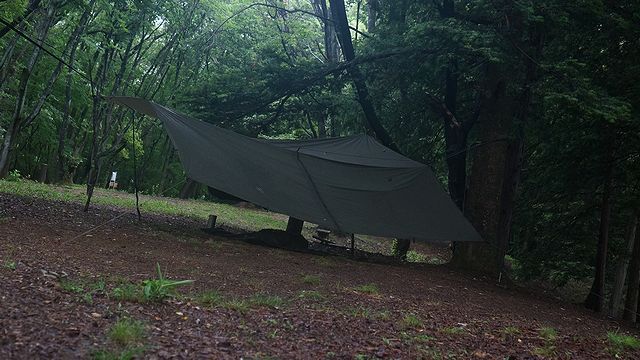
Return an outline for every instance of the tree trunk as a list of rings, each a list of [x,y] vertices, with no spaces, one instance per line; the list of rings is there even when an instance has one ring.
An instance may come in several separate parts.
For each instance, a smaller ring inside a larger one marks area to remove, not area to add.
[[[304,221],[301,220],[293,217],[289,217],[286,229],[286,232],[292,235],[301,235],[303,227]]]
[[[190,178],[188,178],[186,182],[181,189],[179,197],[182,199],[186,199],[193,198],[197,192],[199,183],[194,180]]]
[[[619,316],[623,293],[628,267],[632,254],[638,221],[639,211],[640,209],[634,209],[631,215],[631,217],[626,229],[625,234],[626,246],[623,253],[620,257],[617,265],[614,289],[612,294],[609,313],[610,317],[615,317]]]
[[[379,8],[379,0],[368,0],[367,3],[367,30],[370,34],[371,33],[375,32],[376,28],[376,23],[377,15]]]
[[[640,231],[636,231],[632,254],[627,276],[629,278],[623,314],[624,319],[631,322],[636,322],[636,313],[638,306],[640,283]]]
[[[611,197],[614,167],[613,166],[613,147],[611,146],[608,157],[607,171],[605,178],[601,211],[600,218],[600,226],[596,257],[595,276],[590,292],[586,299],[584,304],[587,308],[598,312],[602,312],[604,304],[605,282],[605,276],[607,252],[608,244],[611,209]]]

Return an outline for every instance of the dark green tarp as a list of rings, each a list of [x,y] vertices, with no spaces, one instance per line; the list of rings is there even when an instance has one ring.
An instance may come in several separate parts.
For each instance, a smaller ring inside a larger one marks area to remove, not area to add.
[[[110,100],[161,120],[179,154],[180,159],[189,177],[197,181],[274,211],[342,232],[439,242],[448,241],[481,241],[480,236],[452,202],[428,166],[405,157],[385,147],[369,136],[363,135],[302,141],[270,141],[250,138],[196,119],[190,118],[171,109],[143,99],[111,96]]]

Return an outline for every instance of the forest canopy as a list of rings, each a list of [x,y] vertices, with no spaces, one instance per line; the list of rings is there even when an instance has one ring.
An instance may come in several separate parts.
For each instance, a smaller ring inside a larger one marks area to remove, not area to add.
[[[454,202],[486,240],[488,244],[456,244],[453,263],[488,273],[502,273],[506,267],[520,281],[541,280],[559,287],[573,281],[592,284],[587,306],[601,311],[610,294],[613,313],[621,309],[620,289],[629,288],[626,307],[636,307],[640,278],[640,242],[636,234],[639,211],[640,141],[639,102],[640,5],[630,2],[596,1],[312,0],[221,1],[215,0],[163,1],[133,0],[0,0],[0,178],[11,174],[51,183],[78,183],[106,187],[112,171],[117,171],[121,189],[133,191],[135,178],[139,190],[150,195],[211,197],[206,187],[197,187],[188,180],[173,147],[159,122],[103,100],[103,96],[136,96],[169,106],[202,120],[253,137],[276,139],[305,139],[366,133],[406,156],[431,166]]]

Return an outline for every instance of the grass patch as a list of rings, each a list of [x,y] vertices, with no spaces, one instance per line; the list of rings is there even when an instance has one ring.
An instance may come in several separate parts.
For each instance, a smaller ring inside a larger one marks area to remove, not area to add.
[[[303,290],[298,294],[298,298],[301,299],[306,299],[314,301],[321,301],[325,299],[325,297],[323,294],[316,290]]]
[[[139,286],[129,282],[122,282],[111,291],[111,297],[117,301],[138,302],[143,302],[143,297],[142,288]]]
[[[227,204],[201,200],[181,200],[155,196],[141,195],[140,207],[142,212],[146,212],[176,216],[184,216],[205,221],[212,212],[217,215],[219,224],[250,231],[256,231],[266,228],[270,228],[284,230],[286,226],[286,217],[262,210],[242,208]],[[0,180],[0,192],[41,199],[76,203],[80,204],[86,202],[85,185],[68,185],[60,186],[44,184],[28,180],[12,181]],[[103,189],[96,187],[92,199],[92,204],[114,206],[129,209],[135,209],[135,198],[128,192]]]
[[[423,263],[427,262],[427,258],[428,259],[426,255],[421,253],[414,250],[409,250],[406,255],[406,260],[409,262],[419,263]]]
[[[250,308],[250,305],[248,301],[236,298],[233,298],[222,303],[221,306],[227,309],[234,311],[236,311],[243,314],[247,312]]]
[[[145,335],[145,331],[144,324],[139,321],[126,318],[121,318],[116,322],[108,333],[109,339],[118,345],[128,347],[142,343]]]
[[[355,291],[362,293],[376,295],[374,294],[379,294],[379,290],[377,286],[374,284],[363,284],[365,285],[361,285],[354,288]]]
[[[465,329],[461,327],[447,327],[442,329],[441,328],[441,332],[445,334],[452,335],[459,335],[465,332]]]
[[[403,317],[402,322],[403,326],[407,328],[416,328],[422,326],[422,321],[414,314],[407,314]]]
[[[15,261],[8,261],[8,260],[3,262],[2,266],[7,269],[12,270],[12,271],[16,269],[17,265]]]
[[[540,329],[539,330],[539,334],[540,338],[541,338],[547,342],[554,342],[557,338],[557,332],[554,328],[548,327],[544,327]]]
[[[319,285],[321,281],[320,277],[316,275],[305,275],[304,277],[303,275],[302,281],[304,284],[311,285]]]
[[[508,326],[506,327],[500,331],[503,335],[509,336],[513,336],[518,335],[521,333],[520,329],[517,327],[512,326]]]
[[[618,357],[626,351],[631,350],[640,349],[640,339],[634,336],[626,335],[615,332],[607,332],[607,338],[609,345],[608,351],[614,356]]]
[[[258,294],[253,296],[249,299],[249,303],[253,306],[260,307],[265,307],[277,309],[284,305],[284,300],[278,296],[274,296],[266,294]]]
[[[224,302],[224,298],[222,294],[214,290],[210,290],[212,291],[207,291],[200,294],[194,300],[199,304],[203,306],[210,307],[214,307],[219,305]]]
[[[84,293],[84,290],[85,292],[83,285],[79,282],[73,281],[69,279],[65,278],[64,278],[59,281],[60,288],[64,291],[70,293],[77,293],[75,294]]]

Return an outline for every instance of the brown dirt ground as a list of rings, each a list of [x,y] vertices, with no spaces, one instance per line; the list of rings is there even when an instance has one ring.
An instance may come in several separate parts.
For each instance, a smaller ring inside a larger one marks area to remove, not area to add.
[[[191,219],[145,214],[141,223],[127,210],[95,206],[87,213],[82,213],[79,205],[25,198],[0,193],[0,260],[4,265],[0,269],[0,358],[87,358],[100,349],[119,351],[118,346],[109,339],[108,331],[118,318],[129,317],[145,323],[144,358],[283,358],[442,358],[533,359],[544,353],[553,358],[589,359],[612,358],[606,339],[607,331],[629,332],[637,336],[637,331],[596,315],[579,307],[527,292],[499,287],[491,281],[456,272],[446,267],[421,264],[394,266],[352,261],[346,258],[313,255],[251,245],[234,240],[209,236],[198,230],[202,225]],[[117,302],[110,294],[116,283],[125,279],[136,283],[155,277],[155,263],[160,263],[170,278],[195,280],[194,284],[184,288],[183,293],[196,294],[208,290],[216,290],[228,297],[247,298],[256,294],[278,295],[286,302],[277,308],[255,307],[243,313],[224,307],[205,307],[185,296],[160,303]],[[69,280],[88,283],[100,278],[106,281],[106,290],[87,296],[62,288],[54,273],[66,275]],[[540,328],[553,327],[557,332],[556,340],[546,341],[540,336]],[[126,214],[82,237],[74,237],[121,214]],[[372,293],[359,292],[356,287],[373,283],[379,291]],[[411,325],[402,320],[413,314],[418,320]],[[305,275],[313,275],[316,281],[310,284],[302,280]],[[638,351],[625,353],[623,357],[640,358]],[[16,262],[12,270],[7,262]]]

